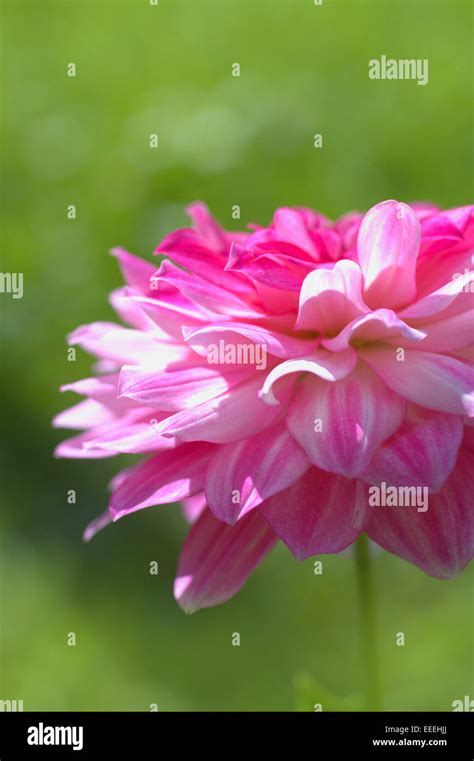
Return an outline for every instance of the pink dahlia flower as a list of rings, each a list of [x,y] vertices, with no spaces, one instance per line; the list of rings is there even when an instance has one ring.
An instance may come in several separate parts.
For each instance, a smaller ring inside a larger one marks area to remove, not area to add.
[[[179,560],[174,596],[187,612],[217,604],[231,597],[280,538],[298,559],[345,550],[363,531],[376,543],[435,577],[446,578],[457,574],[471,558],[474,533],[472,450],[473,446],[474,386],[472,253],[474,238],[474,206],[443,211],[428,205],[408,205],[391,200],[377,204],[364,215],[352,213],[334,222],[307,208],[280,208],[269,227],[238,233],[224,232],[201,203],[188,208],[195,227],[170,233],[154,253],[167,256],[158,268],[120,249],[114,250],[127,285],[112,293],[111,302],[127,327],[101,321],[76,329],[69,340],[99,358],[98,375],[63,387],[87,398],[55,418],[55,425],[85,431],[59,445],[57,456],[99,458],[126,452],[148,456],[113,479],[109,510],[86,529],[86,540],[107,523],[147,507],[182,501],[191,526]],[[374,487],[404,489],[406,494],[426,489],[429,503],[422,510],[413,505],[373,508],[368,497]]]

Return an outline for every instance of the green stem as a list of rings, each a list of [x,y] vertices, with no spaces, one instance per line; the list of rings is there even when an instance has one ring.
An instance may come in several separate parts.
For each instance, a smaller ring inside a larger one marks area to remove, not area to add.
[[[372,711],[379,711],[381,706],[380,697],[380,685],[378,652],[376,632],[376,614],[374,581],[368,540],[365,534],[360,534],[355,546],[355,553],[356,571],[359,596],[362,643],[365,673],[367,710]]]

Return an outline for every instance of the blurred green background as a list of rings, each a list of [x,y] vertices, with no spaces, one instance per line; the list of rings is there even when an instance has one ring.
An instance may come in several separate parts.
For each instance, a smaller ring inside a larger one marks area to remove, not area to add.
[[[353,554],[324,557],[322,576],[314,575],[312,560],[297,564],[283,546],[272,553],[234,600],[217,608],[186,617],[172,599],[172,579],[186,527],[178,507],[150,508],[106,529],[87,546],[80,539],[85,524],[106,507],[108,479],[124,464],[118,460],[55,461],[51,453],[63,435],[50,427],[51,416],[78,398],[57,393],[58,385],[90,375],[91,359],[81,352],[75,364],[67,361],[65,335],[81,323],[114,319],[106,294],[121,283],[116,263],[106,252],[118,243],[147,258],[164,233],[185,223],[184,204],[204,199],[224,226],[236,228],[230,208],[239,203],[243,221],[267,224],[277,205],[307,205],[333,216],[389,198],[430,200],[449,207],[472,201],[471,3],[455,1],[348,2],[301,0],[161,0],[153,7],[148,0],[31,2],[1,2],[3,35],[1,64],[3,129],[2,271],[24,272],[24,299],[1,295],[4,333],[2,410],[6,445],[2,458],[1,559],[1,699],[23,699],[25,710],[148,710],[153,702],[162,710],[312,710],[314,703],[343,708],[327,694],[349,698],[363,688]],[[453,700],[472,693],[472,569],[449,583],[432,579],[400,560],[380,551],[375,557],[385,710],[450,709]],[[382,54],[397,58],[428,58],[430,83],[423,88],[412,81],[369,81],[368,60]],[[77,205],[77,220],[66,220],[67,205]],[[67,504],[67,490],[77,489],[77,505]],[[149,133],[159,134],[159,148],[149,148]],[[151,560],[159,561],[159,576],[148,574]],[[405,632],[406,647],[395,646],[396,633]],[[78,76],[68,79],[65,68],[75,62]],[[313,148],[314,133],[323,134],[323,148]],[[77,647],[67,647],[67,633],[76,632]],[[233,631],[241,634],[241,647],[230,644]],[[241,65],[241,77],[231,77],[232,63]]]

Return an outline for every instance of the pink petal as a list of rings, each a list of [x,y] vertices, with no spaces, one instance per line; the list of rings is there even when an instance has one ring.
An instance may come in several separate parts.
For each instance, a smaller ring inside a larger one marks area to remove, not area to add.
[[[342,249],[342,242],[338,233],[330,229],[320,228],[317,230],[312,231],[312,236],[320,253],[322,260],[338,260],[341,255]]]
[[[423,321],[417,321],[417,329],[425,334],[425,338],[419,342],[416,349],[438,353],[448,353],[468,347],[474,343],[474,311],[468,308],[463,311],[454,311],[450,313],[451,308],[449,307],[434,319]],[[398,345],[407,346],[405,341],[398,341]],[[392,339],[389,343],[393,343],[397,339]]]
[[[420,252],[420,256],[431,255],[439,251],[448,249],[457,244],[462,240],[462,234],[456,225],[443,214],[436,214],[429,216],[421,221],[422,237]]]
[[[283,291],[270,285],[260,282],[256,282],[255,286],[260,298],[263,307],[267,314],[266,323],[271,323],[274,328],[293,330],[296,312],[298,304],[298,291]]]
[[[315,238],[318,232],[325,232],[329,222],[324,216],[306,208],[301,207],[297,208],[283,207],[275,211],[272,223],[268,228],[260,228],[254,225],[248,225],[256,230],[248,238],[249,245],[264,247],[285,253],[291,253],[303,256],[310,261],[317,261],[325,252],[320,250]]]
[[[111,254],[116,257],[119,263],[124,279],[128,285],[140,292],[148,295],[150,291],[150,280],[155,271],[154,265],[142,259],[131,254],[121,247],[112,248]]]
[[[443,250],[420,257],[417,264],[417,299],[414,306],[423,301],[423,306],[426,306],[425,298],[443,289],[454,280],[466,275],[473,267],[474,259],[469,247],[464,244],[460,246],[454,246],[447,251]],[[433,303],[431,299],[430,308]],[[412,306],[406,308],[411,310]]]
[[[239,294],[249,300],[255,297],[255,290],[251,282],[239,272],[231,271],[226,267],[227,255],[233,244],[230,239],[221,253],[213,252],[197,233],[193,230],[179,230],[170,234],[154,253],[163,254],[170,258],[166,262],[172,260],[194,275],[219,288],[225,289],[229,294]],[[239,238],[242,234],[236,234],[235,238]]]
[[[472,495],[474,491],[474,483],[471,457],[468,452],[461,450],[456,467],[439,494],[429,495],[427,512],[418,512],[417,507],[370,507],[367,511],[367,521],[365,529],[371,538],[388,551],[416,565],[428,574],[437,578],[450,578],[458,574],[471,559],[474,549],[474,512],[472,508]]]
[[[364,299],[371,308],[381,307],[397,308],[411,302],[416,295],[416,265],[419,248],[421,232],[420,224],[415,213],[408,205],[391,200],[378,204],[370,209],[364,217],[359,231],[357,248],[359,261],[364,275],[365,287]]]
[[[474,453],[474,420],[470,419],[467,423],[464,429],[462,446],[468,450]]]
[[[468,364],[474,365],[474,344],[469,345],[471,346],[461,349],[451,350],[449,355],[454,358],[458,359]]]
[[[147,332],[123,328],[113,323],[96,322],[78,328],[69,335],[69,345],[78,345],[88,352],[101,358],[109,359],[122,363],[141,364],[147,361],[158,367],[164,367],[173,362],[186,359],[189,355],[189,349],[176,343],[166,344],[155,337],[152,332]]]
[[[417,215],[418,219],[422,220],[432,215],[437,213],[439,211],[439,207],[428,201],[415,201],[410,204],[413,209]]]
[[[57,414],[52,421],[53,428],[68,428],[74,430],[83,430],[94,426],[101,425],[112,422],[116,419],[116,414],[112,409],[93,399],[85,399],[73,406]]]
[[[147,301],[148,297],[144,296],[135,296],[136,292],[128,288],[120,288],[112,292],[109,297],[110,303],[121,320],[128,325],[141,331],[152,331],[156,338],[169,342],[170,340],[170,334],[160,328],[147,311],[143,302]]]
[[[89,397],[108,405],[114,405],[117,399],[117,392],[118,374],[110,374],[97,377],[91,377],[79,380],[72,383],[62,385],[59,390],[62,392],[71,391],[80,395]]]
[[[299,292],[302,278],[312,265],[304,263],[286,255],[271,253],[261,253],[260,249],[247,246],[246,247],[233,243],[226,266],[227,271],[240,273],[246,276],[257,286],[257,284],[270,287],[282,291],[291,296]]]
[[[113,492],[119,488],[126,480],[129,476],[133,474],[134,468],[136,466],[131,466],[128,468],[123,469],[115,474],[110,480],[108,484],[108,488],[109,492]]]
[[[424,341],[425,333],[408,325],[402,320],[390,309],[378,309],[370,313],[356,318],[351,322],[334,338],[322,338],[321,345],[334,352],[340,352],[349,347],[352,342],[369,342],[386,340],[394,336],[399,336],[407,341]]]
[[[363,215],[358,212],[349,212],[336,220],[334,224],[334,230],[338,233],[342,240],[343,248],[346,251],[355,249],[357,242],[357,237]]]
[[[154,434],[150,421],[159,414],[143,407],[139,407],[102,423],[95,420],[87,432],[64,441],[55,450],[55,457],[82,458],[88,458],[92,459],[108,457],[121,452],[139,452],[158,451],[176,446],[174,439],[165,439]],[[161,413],[161,420],[165,413]]]
[[[310,464],[304,452],[287,431],[284,420],[258,434],[238,443],[221,446],[209,465],[205,491],[210,509],[218,519],[232,524],[264,500],[289,486],[309,468]]]
[[[220,604],[235,595],[255,568],[275,545],[277,538],[262,516],[256,510],[231,527],[217,520],[208,509],[192,527],[184,543],[180,557],[174,588],[175,597],[180,605],[186,612],[191,613],[201,608],[205,608]]]
[[[187,213],[191,218],[198,233],[206,242],[213,251],[220,252],[225,252],[226,246],[226,235],[220,226],[210,213],[207,205],[202,202],[194,202],[187,207]]]
[[[254,377],[234,387],[220,396],[189,409],[174,414],[157,426],[157,431],[165,436],[173,435],[184,441],[205,441],[223,444],[245,439],[258,433],[275,421],[282,409],[263,403],[258,394],[261,384],[260,376],[257,372]],[[286,380],[281,384],[280,393],[282,402],[288,399],[292,386],[292,380]]]
[[[474,416],[474,369],[465,363],[447,356],[406,349],[404,361],[397,361],[397,348],[375,348],[360,349],[360,354],[391,389],[405,398],[423,407],[457,415]]]
[[[284,241],[291,242],[293,245],[306,252],[315,260],[319,260],[319,251],[309,231],[308,221],[308,216],[304,211],[294,208],[286,207],[282,207],[275,212],[272,225],[274,239]]]
[[[115,456],[117,452],[104,450],[99,448],[86,448],[86,444],[97,434],[97,429],[92,429],[92,431],[88,431],[62,441],[55,449],[54,454],[55,458],[82,459],[101,459]]]
[[[197,521],[207,507],[206,497],[204,492],[200,492],[188,498],[182,499],[182,511],[187,522],[192,525]]]
[[[112,522],[112,519],[109,512],[107,511],[102,514],[89,523],[85,530],[83,536],[83,540],[88,543],[96,534]]]
[[[422,220],[422,254],[432,256],[441,251],[450,251],[454,248],[458,251],[472,247],[474,228],[474,205],[443,211],[439,211]]]
[[[204,443],[196,443],[173,450],[162,452],[156,456],[143,462],[131,469],[124,480],[112,495],[109,509],[114,520],[133,512],[151,506],[171,503],[188,497],[202,490],[204,486],[207,464],[215,449],[212,445]]]
[[[156,426],[163,418],[164,413],[147,412],[146,419],[135,422],[124,421],[122,425],[118,424],[106,431],[98,433],[83,444],[85,451],[91,450],[95,451],[100,450],[110,451],[115,454],[121,453],[132,454],[140,454],[154,452],[159,452],[175,448],[179,443],[176,439],[162,436],[156,433]]]
[[[474,279],[474,272],[462,272],[441,287],[425,296],[411,305],[402,310],[398,315],[403,319],[417,319],[429,317],[437,314],[445,309],[461,294],[468,289],[470,284]]]
[[[156,292],[155,298],[136,296],[131,297],[151,318],[159,330],[166,333],[177,341],[182,341],[182,325],[198,326],[211,321],[226,319],[223,316],[211,311],[207,310],[184,297],[175,288],[173,291],[164,293]]]
[[[464,206],[446,210],[441,213],[448,217],[456,226],[462,235],[465,236],[469,229],[472,235],[474,235],[474,204],[470,204]]]
[[[357,355],[351,347],[346,350],[338,353],[333,353],[323,349],[318,349],[311,354],[304,358],[285,361],[273,369],[266,378],[260,393],[262,399],[269,405],[278,405],[281,400],[274,395],[273,386],[287,375],[305,372],[313,374],[328,381],[332,382],[342,379],[353,370],[357,362]]]
[[[405,422],[397,432],[380,446],[367,469],[360,477],[369,484],[379,485],[384,481],[387,485],[402,486],[425,486],[434,492],[438,491],[449,476],[455,465],[463,434],[463,426],[461,417],[430,411],[410,405],[409,414]]]
[[[204,402],[212,399],[227,391],[248,376],[250,369],[228,371],[226,372],[209,365],[161,371],[143,366],[130,366],[126,365],[121,369],[118,393],[122,396],[161,410],[175,411],[192,408]]]
[[[118,398],[118,387],[119,375],[116,373],[108,375],[103,375],[79,380],[69,384],[65,384],[60,387],[60,392],[65,392],[70,391],[87,397],[103,405],[116,414],[123,414],[135,409],[139,409],[140,405],[136,402],[132,400]],[[95,425],[95,420],[90,423]]]
[[[285,543],[297,559],[301,560],[313,555],[338,552],[349,546],[358,537],[364,518],[365,504],[361,498],[357,482],[318,469],[313,467],[290,488],[265,501],[258,509],[264,516],[278,535]]]
[[[262,346],[267,351],[274,356],[286,359],[307,354],[318,345],[316,341],[289,336],[258,325],[246,324],[234,322],[219,324],[211,324],[204,327],[191,328],[183,327],[184,340],[198,353],[204,357],[208,357],[208,348],[210,344],[218,345],[220,340],[228,344],[251,343]],[[243,337],[246,341],[242,341],[239,336]]]
[[[233,241],[244,242],[249,234],[240,232],[226,233],[211,216],[206,206],[201,203],[195,203],[188,207],[187,211],[192,218],[196,229],[183,229],[175,231],[168,235],[155,251],[156,254],[165,254],[182,266],[210,282],[224,287],[233,293],[240,293],[250,295],[254,293],[252,285],[238,274],[225,272],[225,263]]]
[[[221,314],[229,314],[236,318],[249,319],[257,318],[262,316],[262,311],[252,306],[248,299],[243,299],[225,287],[212,282],[196,274],[190,274],[172,264],[171,262],[164,260],[154,278],[154,283],[158,293],[161,284],[175,286],[182,295],[206,309]]]
[[[314,376],[306,378],[297,388],[289,405],[287,416],[287,425],[292,435],[304,449],[310,461],[321,469],[353,478],[367,468],[377,448],[400,427],[405,415],[406,403],[399,396],[390,391],[374,372],[363,363],[359,363],[357,367],[349,376],[334,383],[330,383]]]
[[[307,330],[318,331],[329,336],[333,335],[340,330],[349,322],[369,310],[362,300],[362,275],[359,265],[349,260],[343,260],[336,263],[332,269],[322,268],[315,269],[307,275],[301,288],[299,312],[295,326],[296,330]]]
[[[167,256],[193,272],[198,270],[200,265],[217,270],[223,267],[224,260],[220,251],[213,249],[209,242],[201,235],[199,231],[189,228],[181,228],[173,231],[168,235],[165,238],[154,251],[155,255]]]
[[[335,260],[339,258],[341,250],[341,241],[339,235],[328,227],[329,221],[322,215],[318,214],[311,209],[301,208],[282,207],[275,212],[272,223],[269,228],[259,230],[248,238],[252,245],[257,245],[264,249],[288,253],[297,252],[311,261],[330,260]]]

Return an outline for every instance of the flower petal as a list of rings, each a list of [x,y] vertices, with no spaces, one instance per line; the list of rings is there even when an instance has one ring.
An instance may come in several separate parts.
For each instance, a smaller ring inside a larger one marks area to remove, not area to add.
[[[231,527],[217,520],[208,509],[192,527],[184,543],[180,557],[174,588],[175,597],[179,604],[186,612],[191,613],[201,608],[205,608],[220,604],[235,595],[255,568],[275,545],[277,537],[263,517],[255,510]]]
[[[467,451],[461,450],[456,467],[439,494],[429,495],[427,512],[420,512],[414,507],[377,507],[368,509],[365,530],[372,539],[388,551],[414,564],[430,575],[442,579],[457,575],[470,560],[474,552],[474,512],[472,508],[472,495],[474,491],[474,480],[471,457]]]
[[[399,312],[399,316],[403,319],[418,319],[432,316],[441,312],[449,306],[458,296],[464,292],[469,291],[470,285],[474,280],[474,272],[469,271],[464,273],[459,273],[448,282],[443,285]]]
[[[191,218],[196,229],[199,235],[205,240],[207,244],[213,251],[225,253],[227,242],[226,235],[216,220],[212,216],[206,204],[202,202],[195,202],[187,206],[186,211]]]
[[[78,345],[89,353],[104,359],[108,359],[121,363],[141,364],[145,361],[152,362],[157,367],[165,367],[173,362],[188,358],[190,353],[187,347],[174,342],[166,343],[157,338],[151,331],[147,332],[139,330],[126,329],[114,323],[96,322],[78,328],[69,335],[69,345]]]
[[[131,254],[121,247],[112,248],[111,254],[117,258],[124,279],[128,286],[146,295],[150,295],[150,280],[156,270],[154,265],[136,256]]]
[[[349,260],[337,261],[333,269],[321,268],[315,269],[306,276],[301,287],[299,311],[295,326],[296,330],[309,330],[318,331],[326,335],[330,336],[341,330],[345,325],[356,317],[368,311],[368,307],[364,303],[362,297],[362,275],[359,265]]]
[[[281,408],[271,407],[263,402],[258,395],[261,384],[260,376],[256,373],[254,377],[239,384],[223,394],[199,405],[176,413],[165,420],[156,427],[157,432],[167,436],[176,436],[183,441],[206,441],[223,444],[241,440],[256,434],[274,422],[281,413]],[[292,379],[284,379],[279,390],[282,402],[288,398],[293,384]]]
[[[261,346],[267,351],[274,356],[286,359],[307,354],[317,346],[318,341],[290,336],[256,325],[230,322],[221,324],[211,324],[204,327],[191,328],[183,327],[184,340],[199,354],[204,357],[208,357],[208,348],[210,344],[215,345],[222,341],[226,344],[241,344],[246,343]],[[247,340],[242,341],[239,336]]]
[[[88,524],[83,534],[83,540],[88,543],[96,534],[112,522],[112,519],[109,512],[105,511]]]
[[[225,392],[244,379],[249,373],[249,368],[243,370],[225,371],[208,365],[163,371],[158,371],[153,367],[125,365],[121,370],[118,387],[119,397],[124,397],[161,410],[175,411],[192,408]]]
[[[361,497],[361,489],[356,481],[351,481],[344,477],[332,474],[313,467],[290,488],[265,501],[257,510],[262,513],[279,536],[286,544],[297,559],[301,560],[313,555],[338,552],[346,548],[357,538],[363,522],[366,506]]]
[[[135,409],[140,409],[140,405],[132,399],[118,398],[118,386],[119,376],[116,372],[112,374],[86,378],[72,383],[62,385],[59,390],[62,392],[72,391],[100,403],[116,414],[123,414]]]
[[[223,316],[208,310],[192,302],[187,298],[182,296],[176,288],[172,288],[169,292],[155,292],[154,298],[143,296],[131,296],[132,300],[136,302],[141,309],[148,314],[157,327],[158,331],[168,334],[170,342],[174,339],[180,342],[182,341],[182,325],[197,326],[207,323],[208,321],[223,320]]]
[[[141,509],[151,506],[171,503],[188,497],[202,490],[204,486],[207,464],[216,448],[206,443],[196,443],[189,445],[184,445],[175,450],[162,452],[130,469],[126,476],[112,495],[109,508],[114,521],[123,516]]]
[[[416,265],[420,242],[421,232],[420,224],[415,213],[408,205],[389,200],[372,207],[363,218],[358,236],[358,257],[364,276],[365,288],[364,299],[372,309],[380,306],[392,308],[400,307],[411,302],[416,295]]]
[[[359,363],[356,369],[345,378],[331,384],[314,376],[304,379],[294,393],[287,412],[287,425],[292,435],[305,451],[310,461],[321,469],[353,478],[367,468],[377,448],[399,428],[405,416],[406,402],[389,389],[367,365]]]
[[[64,440],[55,448],[54,457],[58,458],[81,459],[101,459],[111,457],[116,455],[116,451],[109,451],[99,448],[86,448],[89,441],[97,435],[97,431],[93,428],[92,431],[88,431]]]
[[[283,378],[291,374],[307,372],[331,382],[337,381],[349,374],[354,368],[357,363],[357,355],[351,347],[343,351],[336,353],[330,352],[324,349],[318,349],[306,357],[285,361],[274,368],[268,375],[265,380],[260,393],[261,398],[269,405],[278,405],[281,401],[274,395],[273,386]]]
[[[290,435],[284,422],[284,420],[256,435],[240,442],[221,446],[209,465],[205,489],[209,507],[218,519],[232,524],[264,500],[291,485],[311,466],[303,450]]]
[[[53,418],[52,425],[56,428],[68,428],[74,430],[80,430],[87,429],[91,427],[106,424],[115,421],[117,416],[114,410],[98,401],[91,398],[82,400],[68,409],[62,411]]]
[[[200,492],[192,496],[182,500],[182,511],[187,522],[192,525],[197,521],[207,507],[206,497],[204,492]]]
[[[322,218],[317,215],[311,210],[287,207],[281,207],[275,212],[270,229],[260,231],[251,236],[251,242],[276,244],[280,242],[285,242],[305,253],[316,261],[320,259],[320,252],[311,232],[321,223]],[[275,250],[279,251],[279,246],[275,244]]]
[[[461,250],[464,242],[464,249],[472,245],[473,224],[471,224],[474,219],[474,206],[471,205],[434,213],[421,220],[422,234],[422,240],[421,255],[428,255],[432,256],[440,251],[445,252],[449,249]]]
[[[152,331],[159,340],[170,341],[170,335],[161,329],[139,302],[134,295],[136,292],[128,288],[118,288],[109,295],[109,302],[114,309],[121,321],[125,323],[129,326],[140,331]],[[137,297],[146,299],[148,297]]]
[[[399,350],[395,347],[391,348],[375,347],[377,348],[361,349],[359,353],[392,390],[412,402],[426,408],[458,415],[474,416],[474,369],[465,363],[451,357],[424,352],[405,349],[403,362],[397,360]]]
[[[122,424],[118,423],[104,431],[96,434],[83,443],[83,447],[86,452],[101,450],[109,451],[115,454],[123,453],[132,454],[139,454],[164,451],[174,448],[180,444],[176,439],[162,436],[156,433],[156,424],[163,419],[164,413],[148,411],[145,418],[132,422],[124,420]]]
[[[400,319],[392,309],[378,309],[370,313],[356,318],[342,329],[339,334],[333,338],[322,338],[321,345],[334,352],[340,352],[349,347],[352,342],[369,342],[387,340],[394,336],[399,336],[407,341],[424,341],[425,333],[410,326]]]
[[[379,485],[384,481],[387,485],[402,486],[426,486],[433,492],[437,492],[449,476],[455,465],[459,448],[463,437],[463,425],[461,417],[427,410],[410,404],[406,420],[399,430],[379,447],[367,469],[359,478],[371,484]]]
[[[261,294],[260,286],[266,286],[278,291],[280,299],[285,299],[286,305],[289,303],[293,304],[301,286],[301,278],[314,266],[314,262],[305,262],[284,254],[271,252],[267,253],[261,253],[261,249],[249,246],[243,246],[235,242],[231,248],[226,266],[226,271],[240,273],[247,276]]]
[[[241,297],[232,291],[224,285],[217,284],[194,273],[189,273],[177,267],[168,260],[164,260],[161,264],[159,269],[153,278],[153,285],[158,293],[162,284],[166,287],[171,285],[177,288],[182,295],[206,309],[223,315],[230,314],[235,318],[250,319],[258,318],[263,315],[262,311],[253,306],[249,298]]]
[[[468,347],[474,343],[474,311],[470,309],[450,313],[450,306],[434,320],[417,322],[417,327],[425,336],[419,343],[416,348],[422,351],[428,351],[436,353],[449,353]],[[407,346],[406,341],[402,340],[397,345]],[[394,343],[395,339],[391,339],[390,343]]]

